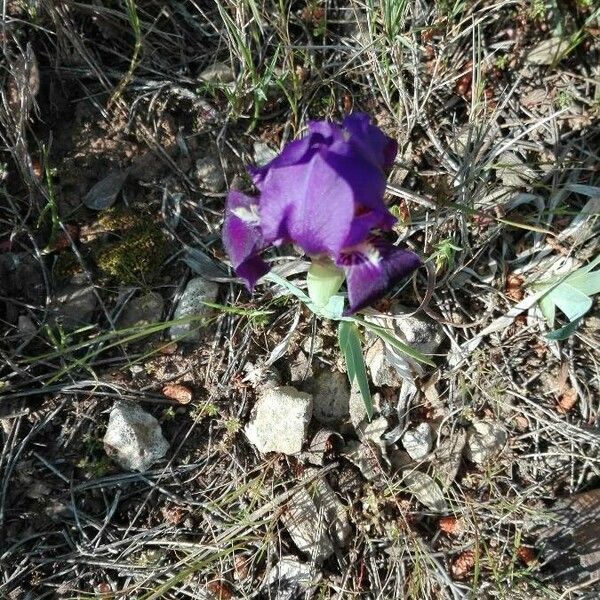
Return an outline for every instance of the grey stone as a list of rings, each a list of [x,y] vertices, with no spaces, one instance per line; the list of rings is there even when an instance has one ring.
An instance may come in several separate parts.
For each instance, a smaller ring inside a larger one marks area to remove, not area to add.
[[[368,423],[368,417],[364,401],[360,392],[359,387],[355,379],[351,387],[349,401],[349,405],[350,421],[356,431],[360,432],[366,423]],[[381,411],[381,397],[379,393],[373,393],[372,398],[374,413],[376,414]]]
[[[417,315],[403,314],[404,307],[394,302],[389,315],[372,313],[366,315],[366,320],[384,328],[401,342],[423,354],[428,355],[434,354],[444,340],[443,332],[438,323],[423,315]],[[383,385],[392,385],[397,388],[403,381],[414,384],[414,375],[422,375],[424,371],[422,364],[406,355],[389,343],[384,343],[385,351],[381,350],[380,339],[372,333],[373,345],[367,352],[366,361],[370,368],[372,377]]]
[[[405,450],[398,448],[392,450],[389,454],[389,459],[391,466],[394,471],[403,471],[408,467],[414,465],[414,461],[408,454]]]
[[[83,202],[86,207],[95,210],[103,210],[112,206],[115,202],[128,176],[128,171],[112,171],[93,186],[83,198]]]
[[[206,156],[196,161],[195,170],[195,176],[200,187],[212,193],[218,193],[224,190],[226,182],[220,162],[214,156]]]
[[[385,467],[381,451],[381,447],[376,443],[369,441],[362,443],[351,439],[346,445],[342,454],[346,458],[356,466],[367,480],[372,481],[383,478],[382,477],[385,472]]]
[[[330,429],[322,428],[316,433],[310,441],[308,447],[305,452],[302,453],[302,459],[313,465],[324,466],[326,455],[330,453],[335,443],[343,442],[343,438],[341,434]]]
[[[440,325],[428,317],[421,315],[411,315],[393,314],[393,328],[397,336],[411,347],[425,354],[433,354],[440,346],[444,339],[444,335]]]
[[[34,338],[38,331],[31,318],[27,315],[19,315],[17,322],[17,330],[21,343],[26,344]]]
[[[321,578],[321,574],[317,570],[314,564],[299,561],[296,557],[290,556],[280,558],[282,559],[270,569],[266,583],[269,588],[267,596],[273,600],[292,600],[303,597],[303,592],[315,586]]]
[[[36,304],[42,303],[45,297],[45,289],[44,280],[40,264],[35,257],[24,252],[6,252],[0,254],[0,294],[12,297],[19,297]]]
[[[182,323],[173,325],[170,329],[170,336],[173,339],[184,337],[184,341],[198,341],[200,338],[199,320],[208,318],[213,314],[213,309],[205,305],[204,302],[215,302],[218,292],[218,284],[200,277],[196,277],[189,281],[180,299],[174,315],[174,320],[191,317],[197,318],[198,320],[191,322]]]
[[[570,45],[569,40],[556,37],[552,37],[541,41],[525,54],[525,63],[538,66],[551,65],[561,59],[563,54],[567,51]]]
[[[170,447],[163,435],[158,421],[138,405],[130,402],[117,401],[111,411],[107,430],[103,440],[106,453],[123,468],[129,470],[146,471],[157,461],[164,457]]]
[[[389,426],[389,422],[387,418],[383,416],[379,416],[370,421],[363,421],[356,429],[358,436],[363,443],[372,442],[381,448],[382,455],[385,455],[386,448],[383,437]]]
[[[70,283],[60,289],[56,294],[49,308],[53,313],[56,322],[66,329],[74,329],[82,327],[91,323],[97,306],[97,297],[95,293],[93,285],[86,283],[83,277],[75,276]]]
[[[382,386],[399,387],[401,384],[401,380],[395,368],[386,358],[386,348],[384,342],[378,338],[367,350],[365,354],[365,364],[369,371],[373,385],[378,387]]]
[[[537,173],[530,167],[518,156],[514,152],[508,151],[504,151],[498,158],[496,162],[497,166],[496,171],[498,177],[503,184],[508,187],[522,187],[535,178]]]
[[[262,453],[274,451],[289,454],[297,454],[301,452],[313,411],[313,401],[311,395],[290,386],[266,389],[256,403],[251,420],[246,427],[245,432],[250,442]]]
[[[500,424],[496,422],[484,421],[475,421],[467,431],[466,457],[475,464],[482,464],[486,462],[501,451],[506,444],[508,439],[508,435],[506,429]]]
[[[217,62],[204,69],[199,75],[198,78],[202,81],[208,83],[230,83],[234,81],[235,75],[231,66],[221,62]]]
[[[305,488],[301,488],[289,501],[286,512],[282,515],[282,520],[292,539],[299,550],[307,555],[314,563],[321,563],[332,555],[334,551],[333,543],[327,532],[327,525],[324,518],[320,514],[318,506]]]
[[[330,423],[340,421],[349,416],[349,403],[350,393],[347,375],[336,371],[330,372],[324,371],[315,379],[312,387],[313,395],[313,412],[315,419],[323,423]]]
[[[128,302],[119,319],[118,324],[119,328],[126,328],[147,325],[160,322],[164,307],[164,301],[162,297],[159,293],[150,291],[141,296],[134,298]]]
[[[450,436],[443,439],[436,450],[435,457],[435,461],[433,461],[434,474],[441,483],[444,490],[448,488],[454,481],[459,471],[462,460],[463,451],[466,444],[467,432],[463,429],[456,429],[451,432]]]
[[[348,543],[352,532],[346,507],[343,505],[325,479],[319,478],[310,484],[310,491],[313,495],[313,499],[319,511],[323,516],[327,524],[327,529],[335,545],[343,549]],[[310,470],[305,474],[309,475],[312,471]]]
[[[350,391],[349,406],[350,420],[355,429],[358,429],[362,422],[367,420],[367,411],[358,385],[356,379],[352,384]]]
[[[419,471],[409,471],[403,478],[403,483],[412,494],[423,504],[431,510],[435,512],[442,512],[447,510],[447,503],[440,488],[436,482],[428,475]]]
[[[300,387],[304,387],[304,383],[313,378],[313,371],[312,366],[308,359],[308,355],[301,351],[299,351],[289,364],[290,380],[292,384]]]
[[[303,343],[301,347],[304,352],[308,355],[318,355],[323,352],[324,346],[323,336],[307,336]]]
[[[427,456],[431,451],[433,443],[433,439],[431,427],[428,423],[420,423],[417,427],[407,430],[402,437],[402,443],[406,451],[413,460],[419,460]]]

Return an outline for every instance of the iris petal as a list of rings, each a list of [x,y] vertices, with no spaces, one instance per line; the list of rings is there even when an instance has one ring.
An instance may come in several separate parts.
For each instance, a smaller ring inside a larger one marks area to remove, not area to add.
[[[373,163],[365,159],[352,148],[348,149],[348,144],[332,144],[325,155],[325,159],[330,166],[343,177],[352,190],[355,202],[381,214],[390,214],[383,200],[386,184],[386,178],[384,172]]]
[[[325,254],[336,257],[344,246],[345,240],[350,230],[355,210],[355,194],[344,173],[331,166],[328,159],[328,149],[318,149],[307,163],[279,168],[267,177],[268,184],[263,187],[259,209],[262,231],[266,242],[273,243],[284,240],[289,240],[300,246],[306,253],[314,255]]]
[[[247,168],[253,182],[261,192],[268,183],[269,175],[281,168],[306,163],[314,153],[315,138],[308,136],[307,137],[287,143],[281,153],[267,164],[261,167],[251,166]]]
[[[353,113],[345,118],[342,124],[343,128],[350,134],[350,143],[355,145],[360,149],[364,156],[368,158],[382,169],[387,170],[391,168],[397,153],[398,147],[397,142],[383,133],[380,129],[371,124],[369,115],[363,113]]]
[[[351,224],[350,230],[344,242],[344,247],[349,248],[360,244],[370,237],[372,230],[376,229],[387,230],[391,229],[396,220],[387,210],[383,211],[368,211],[361,214],[356,214]]]
[[[380,238],[373,238],[340,255],[337,264],[345,271],[350,308],[348,312],[353,313],[370,304],[381,296],[399,280],[409,275],[422,264],[420,258],[411,251],[399,248]]]
[[[259,256],[259,252],[264,249],[265,245],[259,224],[258,207],[257,199],[248,196],[238,191],[231,190],[228,195],[225,219],[223,229],[223,242],[236,274],[244,281],[249,290],[253,288],[257,280],[269,271],[269,267]]]

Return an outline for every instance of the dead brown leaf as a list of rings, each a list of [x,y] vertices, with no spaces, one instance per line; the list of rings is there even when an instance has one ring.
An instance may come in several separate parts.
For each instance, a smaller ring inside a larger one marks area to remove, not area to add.
[[[175,505],[171,505],[169,506],[164,506],[161,510],[162,515],[166,522],[174,526],[180,525],[183,521],[186,515],[183,509]]]
[[[564,414],[570,411],[574,407],[577,402],[578,397],[576,390],[568,386],[565,391],[560,395],[556,408],[557,412]]]
[[[224,582],[215,580],[208,583],[206,587],[211,593],[215,597],[219,600],[230,600],[233,596],[232,592],[228,585]]]
[[[524,277],[510,273],[508,273],[506,281],[506,293],[507,297],[515,302],[520,302],[524,297],[524,289],[523,291]]]
[[[471,550],[467,550],[458,555],[458,556],[453,562],[451,568],[452,576],[456,579],[465,579],[470,573],[475,563],[475,553]]]
[[[163,387],[162,391],[163,395],[170,399],[175,400],[181,404],[187,404],[191,402],[193,395],[192,390],[186,386],[181,384],[168,384]]]
[[[531,547],[521,546],[517,550],[517,556],[524,564],[528,566],[535,562],[536,558],[534,551]]]
[[[439,518],[438,525],[440,531],[452,535],[456,535],[460,534],[463,530],[463,526],[461,521],[454,516],[450,515]]]

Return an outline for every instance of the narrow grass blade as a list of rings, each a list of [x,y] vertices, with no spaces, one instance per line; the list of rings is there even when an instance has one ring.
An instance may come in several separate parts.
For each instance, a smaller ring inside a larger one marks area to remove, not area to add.
[[[401,352],[417,361],[431,366],[435,366],[435,363],[422,353],[406,344],[402,342],[385,328],[355,317],[356,320],[358,321],[367,329]]]

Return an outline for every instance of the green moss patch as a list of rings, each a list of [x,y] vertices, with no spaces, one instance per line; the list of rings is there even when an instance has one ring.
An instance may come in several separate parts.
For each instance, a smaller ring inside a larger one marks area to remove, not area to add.
[[[107,245],[103,245],[96,253],[96,263],[102,274],[109,278],[113,283],[125,285],[146,285],[152,283],[159,275],[169,252],[170,242],[162,229],[152,219],[149,215],[137,212],[133,210],[111,209],[101,216],[99,223],[104,229],[116,235],[117,239]]]

